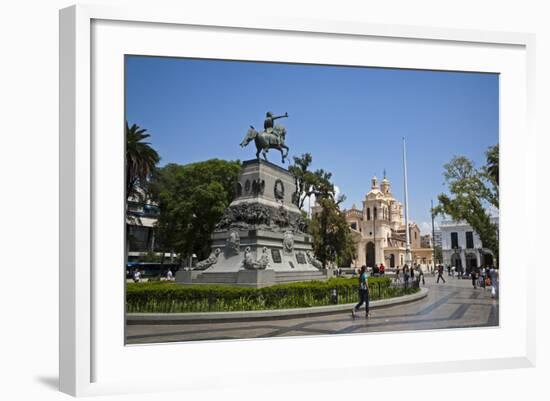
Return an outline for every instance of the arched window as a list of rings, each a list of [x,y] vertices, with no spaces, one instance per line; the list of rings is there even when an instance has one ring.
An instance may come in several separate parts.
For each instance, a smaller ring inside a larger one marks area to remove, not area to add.
[[[370,208],[367,208],[367,220],[370,220],[371,219],[370,212]]]
[[[376,219],[377,217],[377,209],[375,206],[373,209],[373,219]]]

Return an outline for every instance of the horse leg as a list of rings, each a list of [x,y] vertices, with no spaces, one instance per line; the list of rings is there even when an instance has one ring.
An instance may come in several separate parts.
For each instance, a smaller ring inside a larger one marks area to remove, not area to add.
[[[260,155],[259,157],[261,149],[262,148],[257,148],[256,157],[259,161],[260,157]]]
[[[267,155],[268,149],[266,149],[264,148],[262,152],[263,156],[265,161],[267,161]]]
[[[282,155],[283,161],[284,164],[284,160],[288,157],[289,149],[286,145],[281,145],[281,153],[283,156]],[[283,154],[282,148],[283,149],[287,150],[286,151],[284,155]]]
[[[279,147],[279,151],[281,152],[282,161],[283,165],[285,162],[285,158],[286,156],[284,152],[283,153],[283,148],[281,147]]]

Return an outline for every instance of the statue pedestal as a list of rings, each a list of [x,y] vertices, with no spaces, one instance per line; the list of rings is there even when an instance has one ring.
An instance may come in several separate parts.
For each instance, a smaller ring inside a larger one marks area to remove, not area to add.
[[[197,275],[182,275],[182,282],[188,282],[210,284],[221,284],[263,287],[279,283],[314,280],[326,280],[327,276],[319,267],[319,263],[313,257],[311,236],[307,232],[305,221],[299,209],[293,202],[296,189],[294,177],[286,169],[268,162],[256,160],[243,161],[236,197],[225,211],[212,236],[212,252],[209,258],[200,263],[208,265],[204,271],[194,271]],[[250,266],[262,266],[266,269],[245,269],[246,263]]]
[[[243,286],[248,286],[258,288],[264,287],[272,285],[276,283],[275,278],[275,272],[269,268],[264,270],[240,270],[237,275],[237,284]]]
[[[336,277],[336,270],[334,269],[325,269],[324,268],[323,273],[327,279],[333,278]]]
[[[190,284],[194,283],[193,282],[198,276],[201,272],[200,271],[182,270],[178,270],[175,275],[175,281],[179,283]]]

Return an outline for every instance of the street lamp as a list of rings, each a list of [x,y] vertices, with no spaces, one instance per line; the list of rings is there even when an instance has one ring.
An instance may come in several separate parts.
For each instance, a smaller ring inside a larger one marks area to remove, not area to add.
[[[374,260],[373,265],[374,263],[373,270],[376,265],[376,257],[377,251],[376,253],[377,248],[376,243],[376,223],[377,213],[377,209],[376,204],[373,208],[373,231],[374,251]]]

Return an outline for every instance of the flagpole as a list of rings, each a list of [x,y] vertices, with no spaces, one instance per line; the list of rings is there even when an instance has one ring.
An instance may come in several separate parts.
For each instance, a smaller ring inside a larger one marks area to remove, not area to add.
[[[404,189],[405,211],[405,227],[406,237],[405,262],[410,270],[411,266],[411,251],[410,244],[409,221],[408,198],[407,168],[406,153],[406,146],[405,139],[403,136],[403,163],[404,185]]]
[[[435,234],[434,215],[434,211],[433,200],[431,200],[431,210],[432,230],[432,237],[433,257],[433,266],[435,270],[436,261],[436,257],[435,238]]]

